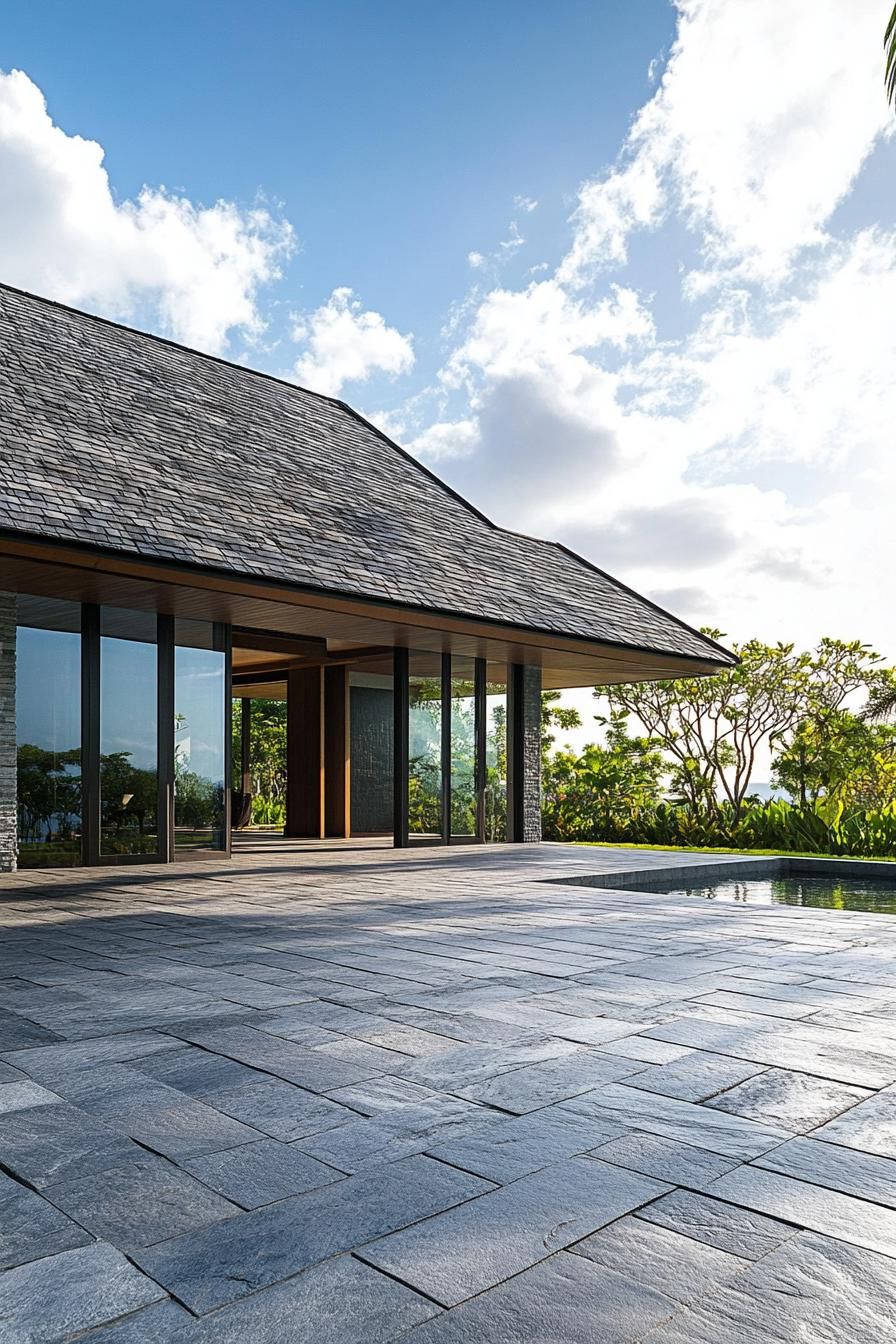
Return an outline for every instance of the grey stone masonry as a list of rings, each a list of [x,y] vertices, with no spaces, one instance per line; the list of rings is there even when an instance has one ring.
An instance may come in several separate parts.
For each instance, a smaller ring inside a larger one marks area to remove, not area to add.
[[[542,840],[541,781],[541,710],[542,676],[540,667],[525,665],[522,670],[522,758],[523,775],[522,788],[522,841],[537,843]]]
[[[508,707],[509,735],[508,783],[510,795],[508,838],[517,842],[538,843],[542,837],[541,812],[541,710],[542,676],[540,666],[518,665],[512,668]]]
[[[15,701],[16,655],[16,598],[13,594],[0,593],[0,872],[14,871],[16,867],[17,841],[16,793],[16,724]]]

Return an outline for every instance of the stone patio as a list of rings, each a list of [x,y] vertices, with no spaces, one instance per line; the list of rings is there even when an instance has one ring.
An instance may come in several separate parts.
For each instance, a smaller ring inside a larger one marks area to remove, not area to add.
[[[745,906],[545,882],[553,878],[664,865],[666,855],[553,846],[416,851],[250,842],[232,863],[18,875],[0,885],[0,1341],[94,1341],[98,1344],[371,1344],[400,1339],[412,1344],[629,1344],[791,1344],[896,1341],[896,920],[884,916]]]

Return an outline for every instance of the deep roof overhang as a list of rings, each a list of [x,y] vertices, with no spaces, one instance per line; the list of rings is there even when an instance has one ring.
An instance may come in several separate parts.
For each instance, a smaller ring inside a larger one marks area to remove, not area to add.
[[[0,589],[153,610],[194,619],[212,619],[261,631],[322,640],[333,654],[391,646],[448,651],[504,662],[526,662],[542,666],[545,687],[560,688],[711,674],[737,661],[728,651],[707,641],[719,657],[701,658],[675,651],[664,652],[604,639],[581,639],[551,631],[473,617],[469,614],[371,598],[253,575],[108,550],[79,543],[58,542],[16,531],[0,530]]]

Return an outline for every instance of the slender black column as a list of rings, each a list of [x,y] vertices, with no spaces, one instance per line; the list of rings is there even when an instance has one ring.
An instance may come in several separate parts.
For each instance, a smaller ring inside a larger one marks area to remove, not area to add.
[[[443,653],[441,657],[441,712],[440,716],[441,734],[441,837],[444,844],[451,843],[451,777],[452,755],[451,728],[451,653]]]
[[[157,652],[158,656],[157,693],[158,712],[157,717],[158,805],[157,826],[159,858],[164,862],[170,862],[174,855],[175,762],[174,743],[175,719],[174,669],[174,617],[160,614],[157,618]]]
[[[474,682],[475,730],[475,779],[476,801],[476,836],[480,843],[485,841],[486,819],[485,799],[486,775],[486,660],[478,657],[475,662]]]
[[[100,846],[100,733],[99,716],[100,694],[100,618],[99,606],[85,603],[82,607],[81,640],[81,716],[82,862],[86,865],[95,865],[99,862]]]
[[[407,847],[409,843],[408,824],[409,763],[408,756],[409,730],[409,651],[405,648],[395,648],[393,654],[393,825],[394,845],[397,849]]]

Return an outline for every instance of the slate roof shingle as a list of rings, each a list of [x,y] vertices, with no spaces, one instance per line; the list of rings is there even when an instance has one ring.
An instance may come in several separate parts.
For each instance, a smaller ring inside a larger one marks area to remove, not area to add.
[[[0,285],[0,528],[140,555],[562,635],[724,663],[735,661],[723,649],[558,545],[499,529],[343,403],[254,371]]]

